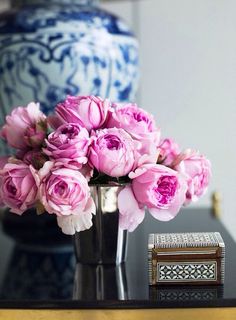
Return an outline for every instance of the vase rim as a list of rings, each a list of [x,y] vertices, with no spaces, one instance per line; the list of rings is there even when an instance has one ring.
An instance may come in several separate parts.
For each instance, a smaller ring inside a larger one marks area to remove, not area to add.
[[[119,183],[113,182],[115,183],[100,183],[102,184],[96,183],[89,183],[89,187],[118,187],[123,186],[130,185],[130,182],[125,182]]]

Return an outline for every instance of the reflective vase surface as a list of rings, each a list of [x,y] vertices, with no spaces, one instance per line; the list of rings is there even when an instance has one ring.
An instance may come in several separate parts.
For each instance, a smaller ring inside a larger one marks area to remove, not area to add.
[[[73,300],[93,301],[96,300],[129,300],[129,289],[127,280],[126,267],[124,262],[118,265],[98,264],[100,265],[88,265],[77,263],[75,270],[74,284],[73,291]]]
[[[74,239],[75,250],[77,261],[78,262],[86,264],[111,264],[115,265],[125,262],[127,245],[127,232],[119,228],[119,214],[117,202],[117,196],[121,186],[99,185],[91,186],[91,193],[96,205],[96,215],[93,216],[93,226],[89,229],[75,234]]]
[[[37,245],[31,244],[28,245],[16,243],[11,253],[8,265],[5,270],[4,280],[0,288],[0,299],[17,300],[32,300],[71,299],[74,283],[74,274],[76,269],[74,252],[72,246],[52,246],[45,244]]]

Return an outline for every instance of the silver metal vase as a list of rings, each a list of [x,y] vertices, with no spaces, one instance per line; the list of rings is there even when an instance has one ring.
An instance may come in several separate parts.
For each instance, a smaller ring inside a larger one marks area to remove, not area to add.
[[[73,300],[82,300],[86,301],[90,300],[125,300],[129,299],[130,295],[127,276],[125,262],[118,265],[98,264],[100,265],[88,265],[77,263],[75,271],[74,283],[73,292]]]
[[[93,225],[90,229],[75,234],[74,239],[75,250],[77,261],[84,264],[110,264],[117,265],[125,261],[127,244],[127,231],[121,230],[119,226],[119,214],[117,200],[118,192],[122,186],[98,185],[90,186],[92,195],[96,205],[96,214],[93,218]]]

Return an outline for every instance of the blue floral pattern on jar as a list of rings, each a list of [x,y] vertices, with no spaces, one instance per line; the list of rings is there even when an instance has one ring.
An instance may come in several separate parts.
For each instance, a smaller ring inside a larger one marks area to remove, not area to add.
[[[1,107],[0,124],[4,122],[5,115],[9,113],[13,107],[26,104],[30,101],[40,101],[43,112],[50,113],[57,102],[63,99],[68,95],[91,94],[109,98],[114,101],[122,102],[134,100],[137,89],[139,76],[138,59],[138,43],[132,33],[123,21],[115,16],[94,6],[81,5],[81,0],[60,0],[47,5],[48,1],[34,1],[30,4],[26,4],[17,10],[11,10],[0,14],[0,103]],[[30,3],[26,0],[21,0],[22,3]]]

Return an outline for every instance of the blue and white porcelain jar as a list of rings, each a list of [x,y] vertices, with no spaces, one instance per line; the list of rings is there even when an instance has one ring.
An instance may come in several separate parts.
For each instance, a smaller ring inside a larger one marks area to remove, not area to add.
[[[66,95],[91,94],[98,95],[104,98],[108,96],[111,100],[122,102],[134,99],[138,83],[138,44],[131,31],[121,19],[97,7],[97,0],[12,0],[12,9],[0,14],[0,101],[1,111],[0,124],[2,124],[5,116],[13,107],[26,104],[30,101],[39,101],[44,112],[49,113],[58,101],[64,99]]]

